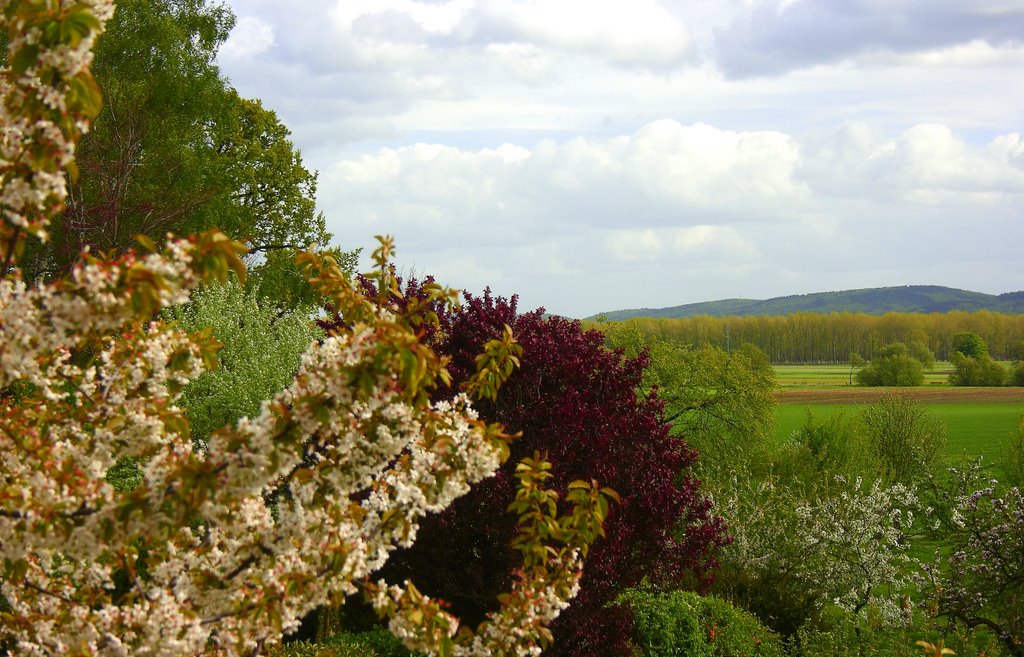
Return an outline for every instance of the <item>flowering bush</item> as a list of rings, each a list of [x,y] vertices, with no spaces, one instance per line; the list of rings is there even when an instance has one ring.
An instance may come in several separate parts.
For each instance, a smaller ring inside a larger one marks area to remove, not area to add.
[[[1009,654],[1018,657],[1024,656],[1024,623],[1020,603],[1024,593],[1024,494],[1016,487],[1001,490],[993,480],[990,484],[967,495],[955,495],[957,503],[943,528],[944,540],[952,545],[948,553],[937,552],[934,563],[924,565],[921,581],[929,597],[927,604],[932,615],[949,618],[969,628],[983,628],[992,632]]]
[[[316,343],[303,355],[295,380],[251,417],[212,433],[206,452],[193,451],[188,421],[177,403],[185,386],[216,361],[216,345],[207,335],[186,333],[151,319],[163,308],[184,302],[199,282],[243,273],[241,246],[215,231],[187,240],[169,239],[165,252],[98,258],[86,254],[67,278],[31,287],[14,270],[26,233],[44,239],[47,218],[63,199],[63,171],[98,102],[87,70],[89,47],[112,10],[111,2],[0,2],[11,48],[11,67],[0,72],[4,116],[0,170],[4,216],[0,253],[6,265],[0,288],[0,535],[4,607],[0,627],[22,655],[253,655],[298,624],[298,618],[314,608],[363,589],[407,645],[448,655],[536,655],[549,636],[544,627],[575,593],[584,558],[608,510],[607,495],[590,482],[570,485],[571,513],[558,517],[553,493],[544,487],[548,465],[537,458],[518,465],[519,548],[525,560],[501,606],[477,632],[457,631],[457,621],[407,583],[397,587],[368,581],[397,545],[411,545],[423,514],[442,510],[499,467],[509,451],[502,427],[479,421],[467,395],[431,403],[430,390],[449,378],[444,360],[420,342],[416,328],[431,318],[420,306],[399,303],[387,272],[392,245],[385,239],[376,254],[380,294],[372,302],[357,292],[332,259],[310,254],[300,256],[311,285],[345,315],[348,324]],[[492,399],[516,361],[517,346],[510,333],[492,342],[465,392]],[[127,457],[140,465],[134,488],[121,494],[106,479],[111,467]],[[426,292],[433,302],[454,296],[435,285]]]
[[[866,487],[861,479],[851,482],[837,475],[831,482],[805,489],[769,477],[756,481],[741,472],[715,496],[716,510],[724,516],[734,541],[723,550],[723,567],[718,583],[720,591],[743,602],[778,632],[793,635],[805,621],[831,604],[853,614],[873,613],[884,625],[906,624],[908,610],[900,595],[910,583],[909,537],[918,503],[915,491],[899,483],[887,488],[878,482]]]

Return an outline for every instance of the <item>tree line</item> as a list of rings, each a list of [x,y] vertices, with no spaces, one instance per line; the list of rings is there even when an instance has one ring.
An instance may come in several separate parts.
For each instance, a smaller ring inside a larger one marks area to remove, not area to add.
[[[951,360],[955,352],[954,341],[956,335],[968,332],[978,334],[988,346],[988,352],[995,360],[1020,360],[1024,355],[1024,315],[996,313],[989,311],[952,311],[945,313],[889,313],[882,315],[859,313],[796,313],[784,316],[715,317],[705,316],[678,319],[634,318],[625,323],[632,325],[648,339],[660,339],[697,346],[708,345],[729,351],[745,343],[754,345],[766,354],[772,363],[846,363],[853,352],[868,360],[875,358],[888,345],[895,343],[919,343],[927,347],[938,360]],[[602,322],[607,328],[624,322]]]

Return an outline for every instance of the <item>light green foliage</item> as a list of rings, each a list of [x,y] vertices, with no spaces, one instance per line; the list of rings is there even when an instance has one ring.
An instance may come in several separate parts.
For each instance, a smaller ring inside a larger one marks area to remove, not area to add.
[[[853,381],[854,375],[857,370],[865,365],[865,360],[861,355],[855,352],[851,352],[848,359],[850,367],[849,378],[849,385],[853,385]]]
[[[251,266],[246,284],[248,288],[255,290],[259,297],[273,299],[280,305],[291,308],[303,306],[310,307],[322,306],[323,300],[308,283],[296,259],[296,252],[288,249],[266,251],[262,261]],[[340,270],[351,278],[355,277],[361,248],[346,252],[339,249],[323,249],[322,253],[331,257],[336,261]]]
[[[261,403],[290,383],[301,359],[317,332],[302,309],[293,311],[281,309],[269,300],[259,298],[255,291],[246,289],[230,279],[226,284],[212,284],[197,291],[189,304],[171,309],[166,315],[185,331],[192,332],[208,329],[223,346],[218,353],[219,367],[214,371],[206,372],[186,387],[180,403],[186,408],[195,441],[203,441],[213,430],[259,412]]]
[[[908,346],[902,343],[896,342],[885,347],[870,363],[859,370],[856,375],[856,379],[859,385],[870,386],[918,386],[924,383],[924,367]],[[934,364],[934,357],[930,360]]]
[[[801,629],[798,642],[799,650],[794,651],[794,657],[835,657],[839,655],[858,655],[862,657],[922,657],[922,651],[915,643],[915,638],[921,635],[908,628],[883,627],[867,618],[845,614],[836,614],[824,628],[816,628],[809,626]]]
[[[876,403],[865,407],[861,414],[867,440],[871,450],[877,457],[884,476],[889,481],[906,483],[916,481],[927,471],[933,468],[942,451],[945,440],[945,428],[942,423],[929,414],[924,406],[904,394],[891,392],[886,394]]]
[[[949,375],[949,382],[956,386],[1003,386],[1007,380],[1007,371],[1005,366],[991,358],[986,352],[977,357],[967,356],[958,351],[952,358],[955,371]]]
[[[876,471],[878,457],[872,451],[857,417],[850,417],[841,409],[825,415],[824,419],[817,418],[812,409],[808,406],[804,423],[793,432],[776,460],[776,468],[780,470],[786,468],[790,469],[793,478],[809,482],[819,478],[837,474],[852,478],[864,473]]]
[[[673,423],[675,431],[700,452],[700,466],[706,475],[728,472],[735,465],[763,453],[774,431],[774,392],[776,383],[774,371],[765,354],[752,345],[746,344],[730,353],[710,345],[695,348],[665,339],[646,339],[636,326],[627,323],[604,326],[609,347],[624,349],[627,355],[637,355],[645,346],[648,350],[650,363],[644,374],[642,395],[654,390],[665,403],[666,419]]]
[[[143,482],[144,476],[141,468],[138,464],[136,460],[130,457],[122,457],[106,473],[105,478],[112,487],[119,492],[128,492],[134,489]]]
[[[921,340],[912,340],[907,344],[910,355],[919,362],[925,370],[931,370],[935,365],[935,354],[930,350],[925,342]]]
[[[779,637],[750,614],[734,607],[723,600],[713,597],[703,597],[691,592],[676,591],[658,592],[645,589],[633,589],[621,595],[616,602],[629,607],[634,618],[633,657],[780,657],[784,654]]]

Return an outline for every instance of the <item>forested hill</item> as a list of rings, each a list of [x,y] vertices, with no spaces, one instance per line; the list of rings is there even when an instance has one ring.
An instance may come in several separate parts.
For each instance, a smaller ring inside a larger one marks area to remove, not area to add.
[[[956,310],[969,311],[987,310],[1003,313],[1024,313],[1024,291],[993,295],[939,286],[902,286],[794,295],[763,300],[735,299],[696,303],[657,309],[634,309],[613,311],[602,314],[609,320],[623,320],[635,317],[680,318],[699,316],[725,317],[730,316],[782,316],[800,312],[828,313],[835,312],[848,312],[872,314],[882,314],[890,312],[917,313],[942,313]]]

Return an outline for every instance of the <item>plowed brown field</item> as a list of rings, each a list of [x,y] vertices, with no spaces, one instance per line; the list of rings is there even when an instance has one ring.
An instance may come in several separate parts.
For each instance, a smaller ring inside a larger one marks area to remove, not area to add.
[[[1024,403],[1024,387],[939,387],[935,388],[921,387],[898,389],[914,399],[924,403],[989,402]],[[779,403],[790,404],[838,404],[871,403],[876,401],[890,389],[861,387],[782,390],[776,392],[776,399]]]

